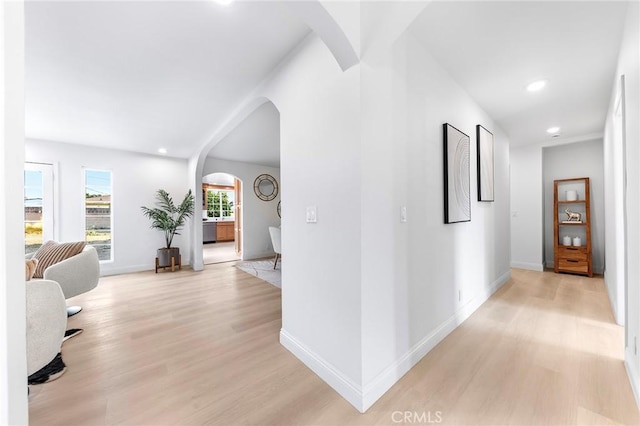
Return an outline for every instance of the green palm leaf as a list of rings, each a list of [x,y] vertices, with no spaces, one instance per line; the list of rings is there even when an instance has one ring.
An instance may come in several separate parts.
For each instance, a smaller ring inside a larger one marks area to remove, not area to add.
[[[174,235],[180,235],[178,231],[183,227],[187,219],[193,215],[195,199],[190,189],[183,200],[178,206],[175,205],[169,193],[162,189],[159,189],[156,195],[156,207],[152,208],[143,206],[141,208],[143,214],[151,220],[151,228],[160,230],[164,232],[165,238],[166,248],[171,248]]]

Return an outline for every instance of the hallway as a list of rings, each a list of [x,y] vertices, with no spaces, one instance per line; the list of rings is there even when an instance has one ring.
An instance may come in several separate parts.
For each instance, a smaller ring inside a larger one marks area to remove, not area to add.
[[[512,269],[512,279],[465,322],[430,353],[386,395],[376,407],[393,400],[414,401],[406,405],[412,409],[417,400],[426,401],[429,411],[440,410],[445,424],[543,424],[547,425],[592,424],[640,424],[640,417],[624,367],[624,329],[615,324],[602,278],[586,278],[570,275]]]
[[[63,356],[69,370],[58,380],[30,388],[30,424],[157,424],[366,425],[403,423],[406,414],[418,419],[442,420],[442,424],[498,425],[640,424],[640,418],[623,365],[623,329],[614,323],[602,279],[514,269],[511,280],[411,370],[363,416],[279,344],[278,337],[281,324],[281,291],[223,262],[196,273],[189,270],[156,275],[151,272],[105,277],[99,287],[72,300],[86,307],[82,314],[69,318],[69,326],[85,328],[85,332],[63,344]]]

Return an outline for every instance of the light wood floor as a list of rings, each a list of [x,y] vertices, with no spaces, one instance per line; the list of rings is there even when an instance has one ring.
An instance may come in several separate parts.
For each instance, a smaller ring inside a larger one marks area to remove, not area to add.
[[[204,272],[142,273],[103,278],[98,288],[75,299],[85,310],[69,320],[69,327],[84,327],[84,333],[64,343],[62,355],[69,370],[55,382],[31,387],[30,416],[31,425],[176,424],[238,425],[391,425],[409,415],[414,424],[441,419],[443,424],[543,424],[547,425],[640,424],[640,419],[623,366],[623,329],[614,324],[602,279],[513,270],[513,279],[421,361],[365,414],[361,415],[277,342],[281,323],[280,290],[226,264],[207,266]]]
[[[235,250],[235,242],[231,241],[232,242],[220,242],[203,244],[203,261],[205,265],[240,260],[238,255]]]

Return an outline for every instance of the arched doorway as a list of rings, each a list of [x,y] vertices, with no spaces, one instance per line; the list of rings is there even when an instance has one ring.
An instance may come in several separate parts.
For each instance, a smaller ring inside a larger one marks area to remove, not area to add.
[[[251,108],[241,121],[217,143],[202,153],[202,168],[195,173],[203,180],[196,185],[206,188],[213,177],[222,177],[222,174],[227,174],[226,180],[219,180],[215,183],[230,187],[232,177],[240,181],[240,189],[236,187],[237,193],[234,200],[241,200],[239,207],[240,213],[236,214],[234,220],[239,237],[235,241],[239,246],[240,260],[252,260],[272,256],[273,250],[268,228],[281,225],[278,207],[282,191],[280,179],[280,113],[274,104],[266,99]],[[254,189],[255,179],[263,175],[270,175],[275,181],[278,189],[273,198],[263,200],[256,196]],[[211,264],[208,253],[214,245],[205,241],[210,241],[204,233],[206,226],[213,226],[205,224],[202,229],[202,241],[198,238],[193,257],[198,260],[197,248],[202,247],[202,265]],[[207,205],[207,191],[198,191],[198,195],[202,197],[202,206]]]
[[[203,176],[202,183],[203,202],[201,207],[203,226],[203,265],[241,260],[242,256],[242,181],[232,174],[221,172],[215,172]]]

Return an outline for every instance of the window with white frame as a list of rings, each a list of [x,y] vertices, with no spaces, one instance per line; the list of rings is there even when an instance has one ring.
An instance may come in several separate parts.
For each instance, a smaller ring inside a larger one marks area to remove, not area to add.
[[[85,200],[85,239],[88,244],[95,247],[100,261],[109,261],[113,260],[112,233],[113,215],[112,204],[112,175],[111,171],[89,169],[85,169],[84,174],[85,188],[84,192]]]
[[[33,163],[25,163],[24,172],[24,219],[25,253],[28,254],[36,251],[45,241],[54,239],[54,232],[53,225],[54,221],[53,196],[53,165],[49,164]]]
[[[217,218],[234,218],[235,192],[233,189],[213,189],[209,188],[207,191],[207,216]]]

